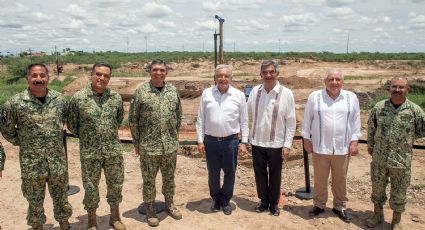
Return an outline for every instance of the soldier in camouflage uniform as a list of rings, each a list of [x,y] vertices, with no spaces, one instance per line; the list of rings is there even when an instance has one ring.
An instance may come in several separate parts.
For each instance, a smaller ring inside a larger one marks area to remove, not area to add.
[[[107,87],[112,73],[112,69],[108,64],[98,63],[93,65],[91,76],[91,84],[76,93],[71,99],[69,104],[68,119],[67,125],[71,132],[79,137],[80,141],[80,156],[83,184],[85,191],[84,202],[84,207],[88,213],[88,229],[97,229],[96,214],[96,210],[99,206],[99,183],[101,176],[101,170],[104,170],[107,187],[107,201],[111,209],[111,215],[109,224],[116,229],[125,229],[125,225],[121,221],[119,213],[119,205],[122,200],[122,190],[124,179],[123,151],[118,134],[118,129],[123,119],[123,104],[121,96],[116,92]]]
[[[389,182],[391,183],[390,200],[390,206],[393,211],[392,229],[401,229],[401,213],[405,211],[407,189],[410,183],[411,173],[412,145],[416,139],[425,136],[425,113],[419,106],[410,101],[406,98],[409,88],[407,79],[400,77],[395,77],[391,82],[390,90],[391,98],[378,102],[372,110],[368,123],[368,151],[372,158],[371,169],[372,191],[371,199],[374,204],[374,216],[366,220],[366,225],[370,227],[375,227],[384,220],[383,213],[383,204],[387,201],[386,188]]]
[[[176,164],[178,145],[178,135],[182,114],[181,103],[176,88],[172,85],[164,81],[167,74],[167,67],[165,62],[161,60],[154,60],[150,65],[149,70],[151,78],[150,82],[141,85],[135,92],[130,104],[129,121],[136,154],[140,156],[140,164],[143,180],[143,199],[146,205],[147,221],[150,226],[157,226],[159,223],[156,213],[154,202],[156,194],[155,179],[160,168],[163,180],[162,192],[165,198],[166,208],[169,215],[176,219],[182,219],[182,214],[176,208],[173,203],[173,197],[175,188],[174,175]]]
[[[72,208],[68,201],[67,195],[68,185],[68,178],[67,163],[63,143],[63,127],[65,120],[65,114],[66,104],[61,94],[53,90],[47,88],[49,78],[47,69],[45,65],[36,63],[29,65],[27,75],[28,89],[14,96],[5,103],[2,113],[2,117],[1,130],[4,137],[11,143],[20,147],[19,150],[22,184],[22,191],[29,204],[27,215],[27,223],[35,229],[41,229],[46,220],[43,205],[45,194],[46,182],[53,202],[55,219],[60,223],[60,229],[71,229],[68,220],[72,214]]]

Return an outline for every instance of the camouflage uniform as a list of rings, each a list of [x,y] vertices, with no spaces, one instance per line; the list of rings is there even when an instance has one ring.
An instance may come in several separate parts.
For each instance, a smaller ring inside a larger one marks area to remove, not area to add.
[[[22,191],[29,204],[27,215],[27,223],[32,226],[46,223],[46,219],[43,206],[46,184],[47,182],[50,195],[53,201],[55,219],[59,222],[67,221],[72,214],[72,208],[68,201],[67,195],[68,185],[68,176],[66,156],[63,144],[63,125],[65,121],[65,114],[66,104],[61,94],[53,90],[49,89],[45,99],[45,103],[42,103],[26,90],[14,96],[7,101],[2,112],[2,123],[1,127],[3,136],[11,143],[20,147],[19,150],[22,184]]]
[[[97,209],[99,201],[99,193],[98,188],[101,175],[101,168],[104,170],[107,187],[107,201],[109,205],[116,205],[122,202],[122,190],[124,178],[123,151],[118,134],[118,129],[123,119],[123,104],[121,96],[116,92],[107,88],[104,93],[100,95],[93,91],[90,85],[75,94],[70,100],[67,125],[71,132],[79,137],[80,143],[80,156],[83,184],[85,191],[84,201],[83,201],[85,209],[89,211]]]
[[[163,180],[162,192],[166,199],[172,199],[175,187],[174,178],[178,146],[178,133],[180,126],[182,112],[180,100],[176,88],[172,85],[166,82],[161,92],[149,83],[142,84],[135,92],[131,101],[129,116],[129,121],[135,148],[139,148],[140,152],[140,164],[143,180],[143,200],[148,203],[154,201],[156,195],[155,182],[156,174],[160,168]]]
[[[425,113],[421,108],[406,98],[406,101],[396,109],[389,100],[385,100],[378,102],[372,110],[368,123],[368,147],[373,149],[371,168],[372,192],[371,200],[375,205],[382,206],[387,199],[386,194],[386,187],[390,179],[391,186],[390,199],[390,207],[397,212],[403,212],[405,209],[407,189],[410,183],[411,171],[412,145],[416,139],[425,136]]]

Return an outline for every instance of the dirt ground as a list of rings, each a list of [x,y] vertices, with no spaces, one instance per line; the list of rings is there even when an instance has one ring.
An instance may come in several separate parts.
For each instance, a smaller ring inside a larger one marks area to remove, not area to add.
[[[294,196],[296,190],[304,187],[304,169],[300,141],[294,141],[294,148],[286,162],[282,175],[283,206],[280,217],[273,217],[267,212],[259,214],[253,211],[258,200],[250,155],[239,158],[234,196],[232,201],[233,213],[229,217],[220,212],[211,214],[207,178],[206,160],[197,153],[194,147],[183,147],[177,161],[175,202],[183,214],[183,219],[178,221],[169,217],[163,212],[159,214],[161,223],[158,229],[306,229],[310,228],[321,229],[365,229],[364,220],[372,214],[373,206],[370,201],[371,184],[370,179],[370,158],[364,144],[360,145],[360,155],[351,158],[349,167],[347,188],[349,197],[348,208],[354,216],[352,223],[347,224],[338,219],[332,212],[332,195],[330,190],[328,206],[325,213],[317,218],[310,218],[307,213],[312,206],[312,200],[300,200]],[[281,82],[294,91],[297,107],[297,128],[299,129],[302,119],[304,104],[308,96],[312,91],[323,87],[322,79],[327,68],[340,68],[348,76],[356,76],[346,80],[344,88],[359,92],[372,93],[388,79],[394,76],[425,79],[425,69],[415,70],[402,61],[341,63],[329,63],[306,60],[288,60],[281,63]],[[180,140],[195,140],[194,124],[199,103],[199,92],[213,83],[211,62],[198,62],[200,67],[194,68],[192,63],[171,64],[172,69],[167,80],[176,85],[180,93],[186,93],[182,100],[184,116]],[[26,224],[27,201],[22,197],[18,149],[0,137],[7,155],[6,165],[0,183],[0,224],[3,229],[30,229]],[[132,146],[125,144],[125,179],[121,209],[123,220],[128,229],[149,229],[145,217],[137,212],[137,207],[142,201],[142,181],[138,158],[134,156]],[[408,205],[402,220],[405,229],[425,229],[425,150],[415,150],[413,160],[411,185],[408,191]],[[85,229],[87,222],[87,216],[82,204],[84,192],[82,186],[77,139],[68,139],[69,174],[70,184],[78,186],[82,191],[68,198],[74,209],[73,215],[70,221],[73,229]],[[259,85],[259,61],[234,61],[234,85],[242,90],[248,84]],[[136,87],[149,79],[148,78],[111,78],[110,86],[128,99]],[[109,216],[109,208],[106,201],[106,186],[103,175],[100,185],[101,202],[98,211],[99,229],[112,229],[108,226]],[[87,70],[79,72],[75,69],[84,69],[74,65],[66,65],[65,70],[74,70],[78,79],[66,88],[65,94],[70,95],[88,83]],[[44,205],[47,217],[46,229],[59,229],[58,224],[53,218],[51,197],[47,193]],[[387,203],[385,207],[385,222],[376,229],[390,229],[391,211]],[[162,201],[160,173],[157,179],[157,199]],[[362,129],[365,134],[368,111],[362,111]],[[128,128],[122,128],[119,133],[122,138],[130,138]],[[117,71],[144,72],[141,68],[136,70],[123,68]],[[128,102],[124,103],[128,110]],[[311,172],[311,182],[314,177]],[[310,172],[314,171],[310,165]]]

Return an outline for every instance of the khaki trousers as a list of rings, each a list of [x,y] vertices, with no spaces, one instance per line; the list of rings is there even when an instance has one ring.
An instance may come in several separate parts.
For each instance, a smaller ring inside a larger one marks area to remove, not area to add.
[[[346,207],[346,202],[348,201],[346,189],[346,178],[349,161],[348,155],[330,155],[313,153],[314,181],[314,185],[313,204],[318,207],[323,209],[326,207],[326,203],[328,199],[328,184],[329,174],[331,171],[331,185],[333,197],[333,208],[340,210],[344,210]]]

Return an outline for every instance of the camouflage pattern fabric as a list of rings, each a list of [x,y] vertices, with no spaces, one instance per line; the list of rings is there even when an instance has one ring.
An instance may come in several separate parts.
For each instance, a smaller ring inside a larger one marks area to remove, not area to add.
[[[166,82],[161,92],[158,90],[149,82],[142,85],[136,90],[131,101],[129,115],[129,120],[133,141],[135,148],[139,148],[140,152],[147,155],[154,155],[171,154],[177,152],[178,146],[178,132],[180,127],[182,112],[180,100],[176,88],[172,85]]]
[[[144,202],[154,202],[156,194],[155,179],[159,168],[162,174],[163,182],[162,192],[166,198],[172,200],[175,186],[174,175],[176,164],[178,145],[178,133],[181,121],[182,111],[180,100],[176,89],[173,85],[166,83],[161,91],[157,90],[150,82],[139,87],[134,94],[130,104],[129,121],[135,148],[139,148],[140,152],[140,164],[143,180],[143,196]]]
[[[0,141],[0,171],[3,171],[4,170],[5,158],[6,157],[5,154],[4,149]]]
[[[155,182],[158,171],[161,170],[162,182],[162,192],[166,200],[173,200],[173,197],[175,189],[174,175],[176,166],[177,152],[165,155],[152,155],[142,154],[140,158],[140,166],[142,174],[143,182],[143,201],[146,203],[155,202],[156,192]]]
[[[22,183],[22,191],[29,204],[27,216],[27,222],[29,225],[44,224],[46,220],[44,213],[43,205],[46,183],[48,184],[49,192],[52,198],[54,207],[54,217],[59,222],[68,220],[72,213],[72,208],[67,199],[68,181],[68,177],[66,157],[62,140],[63,136],[63,125],[65,121],[65,114],[66,104],[61,94],[53,90],[49,89],[45,99],[45,103],[42,103],[26,90],[14,96],[5,103],[2,113],[2,117],[1,130],[4,137],[13,144],[19,146],[19,153]]]
[[[117,92],[107,88],[104,93],[100,95],[93,91],[90,85],[78,92],[71,98],[69,105],[67,125],[71,132],[78,136],[80,141],[80,157],[82,173],[83,185],[85,189],[84,204],[86,210],[90,211],[98,208],[99,198],[99,193],[98,188],[101,175],[101,169],[103,168],[107,185],[107,200],[110,205],[119,204],[122,200],[122,190],[124,178],[123,151],[119,138],[118,129],[123,119],[124,112],[122,98]]]
[[[377,205],[382,206],[384,205],[387,199],[386,192],[386,188],[388,184],[390,178],[391,184],[391,190],[389,203],[392,210],[399,212],[405,211],[405,206],[407,202],[407,189],[410,185],[411,173],[411,169],[393,168],[389,168],[385,163],[381,164],[378,162],[371,162],[371,169],[372,191],[371,198],[372,202]]]
[[[368,148],[373,149],[371,168],[372,192],[372,202],[378,205],[382,205],[387,200],[385,190],[390,178],[391,188],[390,206],[395,211],[404,211],[406,202],[406,193],[407,189],[410,184],[412,152],[413,144],[416,139],[425,136],[425,113],[421,108],[412,102],[407,100],[395,110],[389,99],[378,102],[372,110],[368,123]]]

